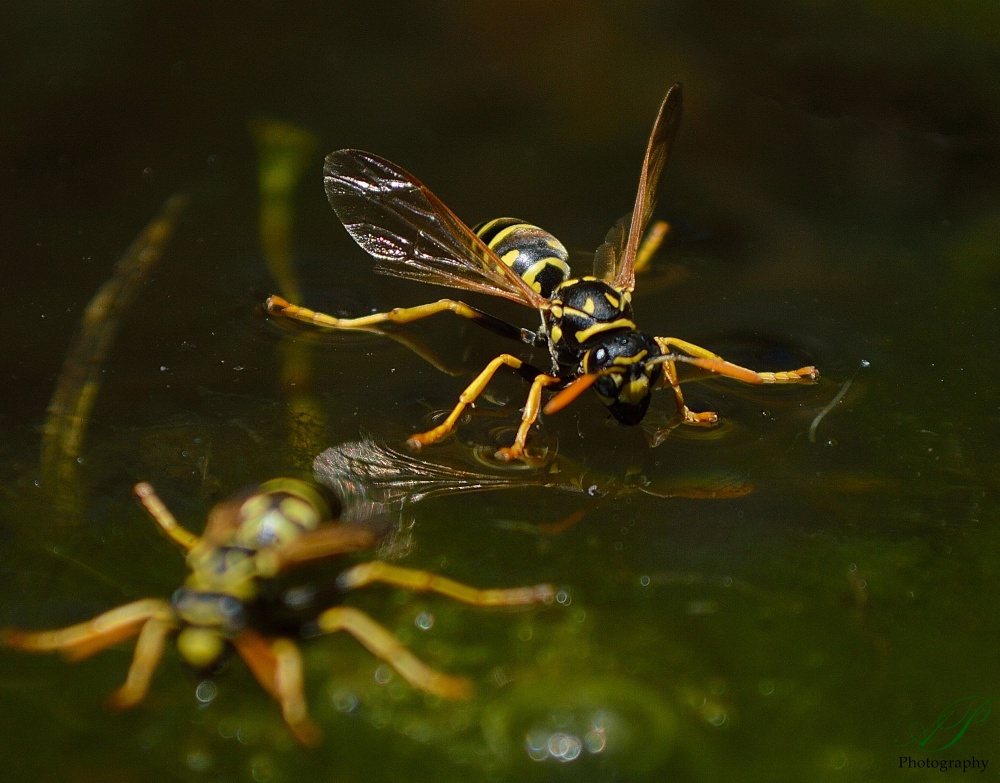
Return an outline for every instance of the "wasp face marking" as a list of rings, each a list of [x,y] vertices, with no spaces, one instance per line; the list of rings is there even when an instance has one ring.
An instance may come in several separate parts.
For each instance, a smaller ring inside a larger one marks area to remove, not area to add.
[[[650,403],[651,393],[663,372],[660,364],[649,365],[649,360],[662,354],[653,337],[631,329],[604,339],[600,345],[588,351],[581,362],[581,367],[584,373],[604,373],[594,384],[594,388],[603,402],[618,421],[626,425],[637,425],[644,417]]]

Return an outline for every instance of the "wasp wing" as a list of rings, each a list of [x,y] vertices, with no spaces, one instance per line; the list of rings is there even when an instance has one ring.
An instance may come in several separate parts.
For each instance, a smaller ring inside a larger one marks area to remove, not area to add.
[[[636,200],[631,216],[622,219],[610,230],[603,245],[599,247],[595,255],[594,274],[618,289],[632,291],[635,284],[635,259],[641,239],[654,209],[656,190],[675,138],[681,117],[682,99],[682,87],[676,82],[667,92],[661,104],[648,144],[643,163]]]
[[[525,477],[490,474],[421,460],[370,440],[366,439],[329,448],[315,458],[313,468],[316,481],[334,490],[349,505],[362,499],[385,507],[397,508],[426,498],[460,493],[539,485],[544,481],[536,476]]]
[[[617,277],[617,271],[619,263],[625,256],[625,251],[632,215],[631,214],[621,217],[609,230],[602,245],[598,247],[594,255],[593,269],[593,275],[611,284]]]
[[[324,167],[324,183],[329,202],[346,229],[359,245],[376,258],[376,272],[507,298],[535,309],[548,309],[548,301],[535,292],[511,269],[442,202],[416,178],[391,162],[364,151],[347,149],[334,152],[327,156]]]

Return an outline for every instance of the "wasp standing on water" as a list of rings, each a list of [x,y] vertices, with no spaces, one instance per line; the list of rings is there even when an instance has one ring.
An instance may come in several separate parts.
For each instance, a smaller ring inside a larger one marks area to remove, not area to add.
[[[111,695],[110,705],[123,710],[144,700],[169,635],[176,635],[177,652],[195,671],[212,674],[232,649],[238,653],[266,692],[279,702],[286,725],[303,745],[313,746],[321,739],[318,727],[310,720],[305,699],[302,657],[292,636],[300,627],[268,617],[276,608],[265,597],[267,582],[296,566],[373,547],[382,531],[370,519],[354,519],[353,509],[344,516],[350,523],[331,521],[339,504],[319,487],[296,479],[274,479],[222,502],[211,511],[202,537],[183,529],[147,482],[137,484],[133,491],[165,534],[185,551],[190,575],[170,600],[144,599],[120,606],[74,626],[46,631],[0,628],[0,645],[32,652],[60,652],[69,660],[79,660],[136,636],[135,653],[124,684]],[[418,689],[447,699],[470,696],[472,686],[465,678],[436,671],[411,654],[391,632],[354,607],[337,605],[323,610],[305,626],[314,635],[346,631]],[[556,593],[552,585],[480,590],[428,572],[372,561],[350,567],[337,578],[338,592],[380,583],[416,592],[434,592],[475,606],[515,606],[551,601]]]
[[[652,335],[639,331],[633,319],[631,299],[643,236],[653,211],[656,189],[679,125],[682,102],[681,85],[674,84],[663,99],[647,146],[633,212],[614,226],[596,253],[593,276],[571,278],[565,246],[544,230],[512,218],[493,220],[471,230],[417,178],[390,162],[362,150],[339,150],[326,157],[324,172],[325,190],[333,209],[356,242],[376,259],[376,272],[507,298],[539,311],[543,323],[537,332],[519,328],[463,302],[451,299],[354,318],[338,318],[309,310],[272,295],[267,304],[268,311],[330,329],[365,329],[388,323],[405,324],[448,309],[500,335],[549,350],[552,370],[545,372],[506,352],[494,358],[462,393],[456,406],[436,428],[412,436],[407,443],[415,449],[441,440],[453,430],[463,410],[475,401],[500,366],[508,365],[532,382],[514,444],[497,451],[498,459],[517,459],[523,455],[529,430],[539,416],[542,389],[560,390],[543,410],[553,414],[591,385],[617,421],[632,426],[644,418],[653,389],[671,387],[682,422],[710,427],[719,419],[714,412],[693,412],[685,405],[675,364],[690,363],[710,372],[752,384],[813,382],[819,375],[813,366],[788,371],[759,372],[730,363],[711,351],[680,339]]]

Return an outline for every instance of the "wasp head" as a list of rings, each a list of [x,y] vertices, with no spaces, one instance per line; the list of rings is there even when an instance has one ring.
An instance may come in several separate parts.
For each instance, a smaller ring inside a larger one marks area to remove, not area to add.
[[[640,423],[644,417],[649,405],[651,394],[662,374],[662,368],[659,363],[649,364],[650,360],[660,355],[660,349],[652,336],[632,330],[610,335],[599,345],[589,350],[583,358],[582,367],[584,373],[601,375],[592,386],[614,417],[622,424],[633,425]]]

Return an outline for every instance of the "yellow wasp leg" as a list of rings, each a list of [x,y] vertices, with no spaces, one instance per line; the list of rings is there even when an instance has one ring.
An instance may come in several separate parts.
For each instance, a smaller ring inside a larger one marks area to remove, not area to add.
[[[170,539],[188,552],[200,542],[200,538],[184,529],[157,495],[151,484],[144,482],[140,482],[133,487],[133,492],[153,519]]]
[[[748,369],[724,360],[721,356],[687,341],[670,337],[656,337],[655,340],[665,355],[678,350],[692,357],[688,362],[711,372],[747,383],[760,384],[808,382],[814,381],[820,376],[815,367],[810,366],[791,371],[769,372],[760,372]],[[663,386],[669,385],[673,390],[679,414],[683,423],[704,426],[714,425],[718,420],[717,414],[711,411],[698,413],[691,411],[684,402],[676,369],[676,361],[684,358],[679,356],[678,359],[664,362],[664,375]]]
[[[177,620],[170,603],[157,599],[144,599],[108,611],[86,622],[53,631],[29,632],[13,629],[4,629],[0,634],[0,643],[23,651],[42,652],[61,652],[68,660],[80,660],[120,642],[139,635],[125,683],[110,696],[110,706],[121,709],[133,706],[142,700],[148,691],[151,678],[162,656],[167,635],[177,627]]]
[[[540,408],[542,388],[562,381],[558,377],[541,374],[535,377],[530,388],[528,397],[523,410],[522,421],[518,429],[513,446],[500,448],[494,456],[503,461],[510,461],[521,457],[525,448],[528,434],[531,427],[537,420]]]
[[[284,720],[298,740],[305,746],[316,746],[321,738],[320,730],[309,718],[304,692],[303,666],[300,652],[294,642],[288,639],[276,639],[271,646],[276,659],[276,689]]]
[[[634,266],[635,273],[640,273],[646,271],[653,257],[670,231],[670,224],[665,221],[656,221],[649,229],[637,251]]]
[[[664,374],[661,386],[670,386],[674,394],[678,413],[683,423],[698,426],[714,426],[718,421],[718,415],[713,411],[699,412],[693,412],[685,404],[674,360],[670,359],[663,363]],[[656,341],[665,355],[671,353],[669,338],[656,337]]]
[[[338,318],[289,303],[287,300],[275,295],[268,298],[265,306],[269,313],[290,318],[320,327],[335,329],[365,329],[385,323],[409,323],[445,311],[451,311],[463,317],[475,320],[481,319],[483,315],[461,301],[446,299],[442,299],[436,302],[408,308],[395,308],[390,311],[352,318]]]
[[[493,376],[502,365],[506,365],[516,370],[522,366],[523,362],[515,356],[508,354],[501,354],[491,361],[461,394],[458,403],[442,423],[428,431],[411,436],[407,441],[407,445],[414,450],[418,450],[424,446],[434,443],[442,439],[452,432],[458,419],[465,408],[475,400],[483,391]]]
[[[373,532],[362,527],[339,524],[328,524],[308,533],[281,546],[264,548],[258,551],[255,557],[257,575],[263,578],[272,577],[290,567],[339,554],[370,548],[375,544],[377,537]]]
[[[426,665],[403,646],[393,634],[363,613],[351,607],[340,606],[329,609],[322,613],[317,620],[317,626],[324,633],[332,633],[343,630],[348,632],[377,657],[385,661],[413,686],[428,693],[447,698],[464,698],[471,695],[472,685],[466,678],[444,674]]]
[[[176,619],[172,608],[168,602],[158,599],[143,599],[108,611],[86,622],[56,630],[33,632],[11,629],[0,630],[0,644],[24,651],[39,652],[61,652],[65,658],[72,661],[81,660],[118,643],[136,636],[147,622],[153,619],[176,626]]]
[[[294,642],[280,638],[271,643],[259,633],[247,629],[231,640],[235,648],[263,689],[279,703],[285,723],[299,742],[308,747],[315,747],[321,739],[321,731],[309,717],[305,698],[301,656]]]
[[[552,585],[542,584],[527,587],[503,589],[477,589],[429,572],[395,566],[379,561],[372,561],[353,567],[339,576],[338,584],[345,589],[351,589],[374,583],[382,583],[415,592],[434,592],[468,604],[480,606],[512,606],[552,601],[556,592]]]
[[[761,372],[748,369],[724,360],[721,356],[694,344],[677,338],[667,337],[657,337],[656,340],[665,353],[670,353],[673,347],[695,358],[713,360],[709,362],[691,362],[707,370],[748,383],[776,384],[783,383],[812,382],[819,378],[819,373],[813,365],[795,370],[772,372]]]
[[[172,611],[170,617],[152,617],[143,625],[138,637],[132,661],[124,684],[109,696],[109,705],[116,709],[127,709],[141,702],[148,693],[152,676],[163,655],[167,635],[177,626]]]

